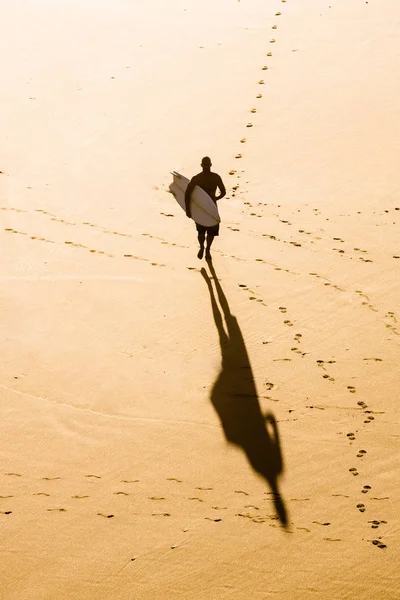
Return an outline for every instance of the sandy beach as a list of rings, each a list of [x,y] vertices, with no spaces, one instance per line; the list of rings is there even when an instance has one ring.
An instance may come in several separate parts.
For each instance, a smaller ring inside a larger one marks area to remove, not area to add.
[[[1,460],[0,477],[0,598],[6,600],[215,600],[398,599],[400,594],[399,455],[400,347],[400,202],[399,137],[400,8],[396,0],[204,0],[136,1],[19,0],[3,4],[0,26],[1,103],[0,122],[0,342]],[[197,259],[197,231],[168,190],[173,169],[193,177],[207,154],[226,185],[227,195],[220,201],[221,227],[212,247],[212,262]]]

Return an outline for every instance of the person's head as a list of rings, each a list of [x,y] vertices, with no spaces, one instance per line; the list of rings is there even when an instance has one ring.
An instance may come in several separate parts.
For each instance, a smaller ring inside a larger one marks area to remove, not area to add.
[[[212,165],[211,160],[208,156],[206,156],[202,158],[201,165],[204,170],[210,170]]]

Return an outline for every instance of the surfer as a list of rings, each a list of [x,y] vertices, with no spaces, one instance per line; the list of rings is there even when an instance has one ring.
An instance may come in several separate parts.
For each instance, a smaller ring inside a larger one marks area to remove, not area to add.
[[[211,159],[207,156],[201,160],[202,172],[194,176],[189,183],[185,193],[186,215],[191,219],[190,204],[190,199],[193,188],[197,185],[203,189],[212,199],[215,203],[226,195],[226,190],[221,178],[218,174],[211,172]],[[202,260],[204,253],[204,246],[207,233],[207,242],[205,256],[206,260],[211,260],[211,256],[210,249],[215,236],[219,236],[219,224],[207,227],[196,223],[196,227],[198,234],[198,239],[200,247],[197,257]],[[217,187],[220,194],[216,195]]]

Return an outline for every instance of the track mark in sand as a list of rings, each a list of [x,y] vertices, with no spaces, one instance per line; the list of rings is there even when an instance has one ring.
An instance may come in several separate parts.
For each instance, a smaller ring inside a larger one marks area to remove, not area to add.
[[[66,509],[64,508],[50,508],[46,510],[49,512],[66,512]]]
[[[308,501],[311,499],[309,498],[291,498],[290,501],[300,501],[298,502]]]
[[[248,496],[250,495],[246,492],[241,490],[234,490],[234,493],[241,494]]]
[[[38,492],[40,493],[34,493],[31,495],[36,496],[41,496],[50,497],[50,494],[42,492]]]
[[[338,542],[343,541],[339,538],[333,538],[327,537],[322,539],[326,540],[324,541]]]
[[[167,217],[174,217],[175,215],[168,213],[161,212],[160,214]]]
[[[108,515],[101,513],[97,513],[97,515],[105,518],[112,518],[115,516],[112,514],[108,514]]]
[[[9,499],[15,497],[11,495],[7,495],[9,496],[0,496],[0,499]]]
[[[90,497],[87,495],[73,495],[75,496],[71,496],[71,498],[76,499],[85,499]]]
[[[149,497],[150,500],[157,501],[161,501],[167,499],[164,497]]]
[[[120,495],[129,496],[129,493],[122,491],[116,491],[118,492],[113,492],[113,495]]]
[[[331,494],[331,497],[337,497],[350,498],[350,496],[342,494]]]
[[[322,522],[314,521],[311,523],[317,524],[323,526],[328,526],[332,523],[328,522]]]
[[[211,491],[214,489],[210,487],[196,487],[195,489],[203,491]]]
[[[65,241],[64,244],[69,245],[73,247],[81,248],[87,250],[91,253],[94,253],[107,256],[111,258],[114,258],[114,256],[104,251],[89,248],[89,247],[79,243],[77,243],[70,241]]]
[[[101,476],[98,476],[93,474],[92,474],[85,475],[85,478],[92,478],[101,479]]]
[[[149,260],[145,258],[138,256],[130,254],[124,254],[124,257],[127,258],[131,258],[137,260],[146,261],[144,262],[149,262]]]
[[[186,246],[171,242],[169,242],[163,238],[146,233],[144,233],[140,234],[144,237],[148,237],[150,239],[154,239],[159,241],[164,245],[169,245],[181,248],[189,248],[189,246]],[[128,237],[132,237],[134,236],[130,236]],[[123,234],[118,234],[121,235]]]
[[[27,213],[28,211],[21,209],[19,209],[11,207],[0,207],[0,210],[7,211],[12,211],[18,213]]]
[[[140,481],[141,480],[121,480],[122,483],[128,483],[128,484],[132,483],[136,483]],[[88,477],[87,475],[86,477]]]
[[[178,483],[182,483],[182,480],[180,480],[176,478],[172,477],[173,478],[167,478],[167,481],[174,481]]]
[[[223,520],[219,518],[214,519],[216,518],[205,517],[205,520],[209,520],[215,522],[220,522]]]
[[[0,511],[0,515],[1,514],[7,515],[12,514],[12,511]]]
[[[29,236],[30,239],[33,240],[43,241],[43,242],[55,244],[56,242],[47,239],[42,237],[33,236]],[[5,231],[8,232],[20,235],[28,236],[28,233],[15,230],[11,228],[5,228]]]
[[[60,477],[56,476],[58,477],[43,477],[42,480],[50,481],[59,480],[62,478]]]
[[[200,498],[196,497],[189,497],[186,499],[194,501],[204,502],[204,500]]]
[[[76,223],[70,222],[63,219],[62,219],[55,217],[50,217],[50,220],[55,222],[59,222],[65,224],[65,225],[74,226],[76,225]]]
[[[227,507],[223,507],[215,506],[210,507],[215,510],[226,510],[229,508]]]
[[[167,517],[171,516],[170,513],[152,513],[152,516],[163,516]]]
[[[5,475],[9,476],[22,477],[22,475],[18,473],[11,472],[9,473],[5,473]]]
[[[372,361],[381,362],[384,360],[380,358],[363,358],[364,361]]]
[[[384,500],[388,500],[391,498],[387,497],[372,497],[369,499],[374,500],[379,500],[377,501]]]

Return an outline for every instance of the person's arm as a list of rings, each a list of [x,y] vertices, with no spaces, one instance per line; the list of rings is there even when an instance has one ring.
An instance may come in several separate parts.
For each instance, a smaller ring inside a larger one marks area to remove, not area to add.
[[[185,193],[185,200],[186,214],[188,218],[191,218],[191,214],[190,205],[191,194],[195,186],[194,178],[192,178],[188,185],[186,190]]]
[[[223,198],[226,194],[226,189],[224,185],[220,176],[218,176],[218,188],[220,192],[220,193],[215,199],[216,201]]]

